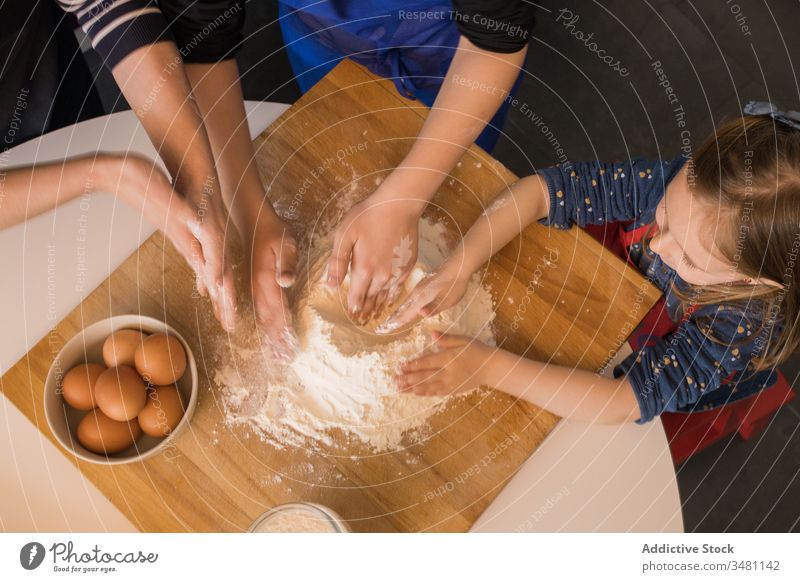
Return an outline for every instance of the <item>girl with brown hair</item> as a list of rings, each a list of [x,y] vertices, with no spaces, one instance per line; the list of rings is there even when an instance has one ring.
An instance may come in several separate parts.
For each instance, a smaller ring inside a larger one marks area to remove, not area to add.
[[[776,382],[775,366],[785,360],[800,344],[800,301],[795,264],[800,247],[800,114],[780,111],[768,103],[750,103],[744,111],[752,115],[724,123],[688,160],[682,156],[670,161],[633,160],[621,163],[589,162],[552,167],[517,182],[475,223],[451,257],[419,286],[384,326],[384,331],[453,306],[462,296],[469,276],[533,220],[562,229],[576,225],[615,233],[630,262],[664,293],[658,325],[651,320],[630,338],[634,350],[614,371],[614,380],[589,372],[530,360],[467,338],[439,334],[433,339],[440,349],[406,364],[398,378],[399,389],[420,394],[442,394],[486,383],[562,416],[596,422],[646,422],[665,411],[688,412],[713,408],[751,395]]]

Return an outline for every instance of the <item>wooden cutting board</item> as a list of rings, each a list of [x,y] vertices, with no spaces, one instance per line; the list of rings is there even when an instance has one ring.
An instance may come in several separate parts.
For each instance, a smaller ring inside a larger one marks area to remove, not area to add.
[[[374,454],[338,433],[335,447],[279,448],[262,441],[245,427],[225,425],[223,399],[212,381],[226,337],[213,319],[208,301],[193,296],[191,271],[159,233],[151,238],[2,378],[2,391],[49,439],[54,440],[43,417],[42,389],[49,366],[60,347],[83,327],[113,314],[139,313],[164,319],[187,339],[195,354],[199,371],[200,400],[189,430],[182,433],[166,453],[144,462],[112,467],[93,465],[68,457],[141,531],[243,531],[265,510],[278,503],[302,500],[325,504],[342,515],[354,531],[466,531],[559,421],[554,415],[490,389],[474,393],[433,417],[430,437],[394,453]],[[313,232],[334,221],[353,201],[363,198],[402,159],[422,125],[427,112],[420,104],[399,97],[392,84],[345,60],[256,139],[258,166],[272,202],[295,226],[302,247]],[[530,357],[588,369],[600,369],[660,295],[637,273],[580,230],[557,231],[535,224],[500,252],[488,266],[487,277],[497,303],[497,337],[507,348]],[[516,178],[479,148],[472,147],[444,185],[427,213],[455,232],[467,229],[494,195]],[[245,305],[241,326],[252,329],[253,321]]]

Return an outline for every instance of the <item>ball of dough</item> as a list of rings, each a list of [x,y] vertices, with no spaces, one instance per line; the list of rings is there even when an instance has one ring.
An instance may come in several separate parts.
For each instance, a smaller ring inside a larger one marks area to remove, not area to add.
[[[331,341],[343,354],[352,355],[366,348],[372,348],[391,343],[408,334],[409,328],[396,330],[391,333],[377,333],[376,328],[388,318],[403,302],[417,283],[426,273],[424,266],[418,263],[404,283],[399,295],[393,304],[384,306],[383,310],[373,315],[371,320],[362,325],[349,313],[347,296],[349,291],[350,275],[348,274],[338,288],[332,290],[325,282],[330,251],[310,256],[304,267],[300,269],[300,275],[294,286],[292,300],[298,337],[303,345],[314,318],[320,318],[331,325]]]

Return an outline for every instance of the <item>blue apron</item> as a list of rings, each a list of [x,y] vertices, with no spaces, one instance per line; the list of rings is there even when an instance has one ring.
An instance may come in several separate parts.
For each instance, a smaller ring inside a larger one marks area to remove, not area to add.
[[[346,56],[361,64],[377,75],[391,79],[401,95],[432,106],[445,77],[459,40],[459,32],[450,17],[452,6],[447,0],[381,0],[368,2],[349,0],[285,0],[279,3],[280,22],[289,61],[302,92],[306,92]],[[475,142],[487,151],[492,151],[508,110],[507,98],[490,123]],[[408,17],[425,13],[423,18]]]

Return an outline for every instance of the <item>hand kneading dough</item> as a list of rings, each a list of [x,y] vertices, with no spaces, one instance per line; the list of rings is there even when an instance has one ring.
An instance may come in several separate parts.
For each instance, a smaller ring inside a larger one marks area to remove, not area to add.
[[[422,397],[399,392],[395,380],[398,365],[431,349],[431,332],[435,330],[474,337],[493,344],[491,324],[494,316],[491,293],[482,286],[479,275],[471,277],[464,299],[450,310],[391,333],[378,335],[373,331],[389,313],[381,314],[365,326],[359,326],[348,316],[346,297],[349,279],[338,289],[329,289],[324,280],[331,243],[324,239],[315,241],[317,249],[298,271],[298,279],[292,290],[291,302],[299,344],[295,358],[286,365],[264,360],[260,351],[247,349],[233,362],[229,356],[213,380],[225,393],[226,417],[233,424],[245,423],[263,437],[280,446],[315,448],[319,445],[338,447],[354,436],[372,451],[394,450],[424,437],[428,428],[428,418],[438,410],[446,397]],[[405,286],[405,294],[426,274],[426,266],[437,267],[448,254],[448,234],[444,225],[423,219],[420,223],[419,261]]]
[[[301,272],[293,299],[293,307],[300,348],[291,365],[292,379],[283,386],[273,386],[265,410],[281,411],[273,421],[317,438],[329,429],[343,429],[355,434],[377,451],[399,447],[406,432],[422,428],[446,397],[424,397],[399,392],[394,378],[400,364],[423,354],[432,348],[431,337],[433,330],[473,337],[488,343],[494,342],[491,325],[494,315],[490,293],[482,286],[478,277],[471,279],[465,298],[457,306],[408,327],[384,334],[373,332],[428,272],[423,262],[417,264],[405,282],[403,290],[394,305],[364,326],[359,326],[348,314],[347,305],[348,277],[338,289],[330,289],[325,282],[328,253],[315,256]]]
[[[413,326],[408,326],[389,333],[378,334],[375,329],[383,322],[403,303],[417,283],[427,275],[426,269],[421,263],[417,264],[404,282],[403,287],[398,298],[391,306],[387,306],[364,325],[360,325],[348,311],[347,299],[350,277],[349,273],[341,285],[333,290],[326,285],[327,266],[330,253],[312,258],[295,286],[294,309],[296,328],[302,347],[308,344],[310,328],[318,317],[330,324],[330,341],[343,355],[353,355],[366,349],[371,349],[395,342],[407,336],[412,332]]]

